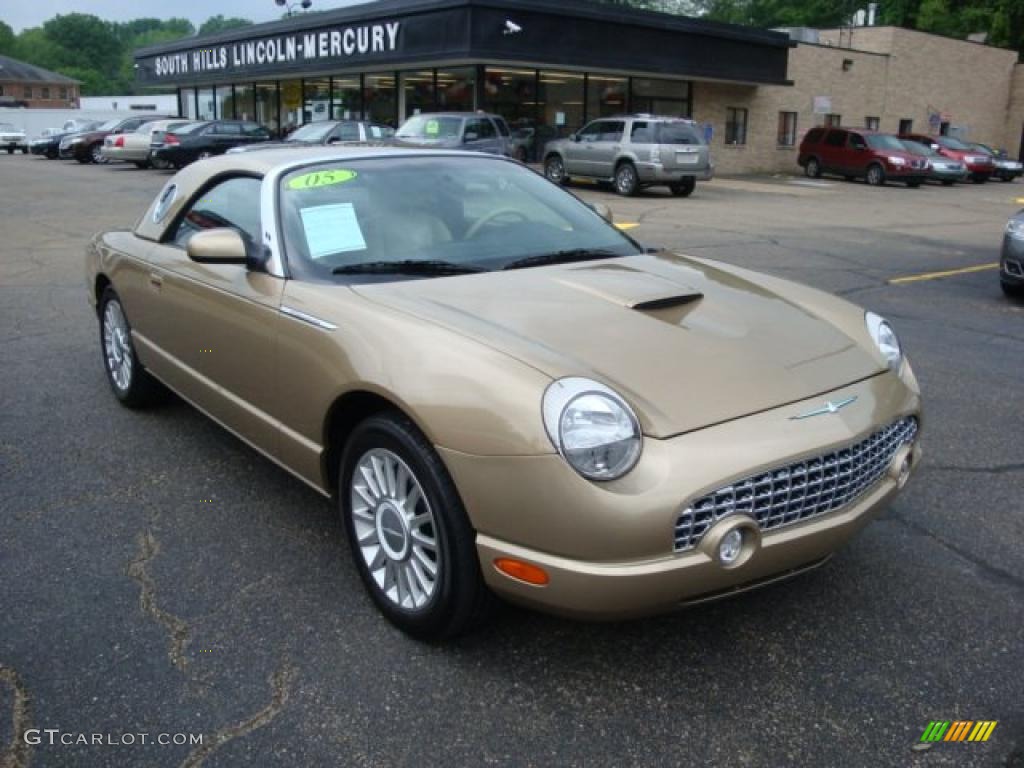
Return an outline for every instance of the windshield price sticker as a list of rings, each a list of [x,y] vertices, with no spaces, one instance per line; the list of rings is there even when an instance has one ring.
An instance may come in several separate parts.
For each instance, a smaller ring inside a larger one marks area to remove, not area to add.
[[[431,136],[437,136],[440,132],[440,126],[439,121],[435,119],[432,119],[427,121],[425,125],[425,134]]]
[[[346,183],[356,178],[358,173],[345,169],[333,169],[329,170],[322,170],[301,175],[292,179],[288,183],[288,189],[295,190],[304,190]]]

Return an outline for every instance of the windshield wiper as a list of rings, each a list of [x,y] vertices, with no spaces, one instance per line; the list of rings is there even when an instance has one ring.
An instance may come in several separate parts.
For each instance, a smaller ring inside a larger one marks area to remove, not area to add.
[[[439,276],[478,273],[488,271],[478,267],[437,260],[404,260],[400,261],[378,261],[339,266],[332,270],[332,274],[389,274],[432,275]]]
[[[577,248],[557,251],[549,253],[526,257],[511,262],[502,268],[506,270],[525,268],[550,264],[577,262],[598,259],[619,257],[623,255],[609,250]]]

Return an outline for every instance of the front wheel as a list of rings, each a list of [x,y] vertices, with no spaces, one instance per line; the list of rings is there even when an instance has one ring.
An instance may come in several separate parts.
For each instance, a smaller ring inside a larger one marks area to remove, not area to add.
[[[670,186],[670,191],[674,196],[685,197],[689,197],[695,189],[696,185],[696,180],[690,176],[682,180],[678,183]]]
[[[568,178],[563,160],[559,155],[552,155],[545,160],[544,168],[545,176],[548,180],[558,184],[564,185],[568,182]]]
[[[138,408],[157,402],[165,393],[161,385],[149,375],[138,359],[131,337],[131,329],[119,296],[109,285],[103,293],[100,303],[100,333],[104,364],[108,379],[116,397],[125,407]]]
[[[440,640],[456,636],[473,628],[487,616],[494,599],[484,583],[475,547],[475,535],[453,482],[439,456],[418,428],[402,414],[390,412],[368,418],[354,429],[341,460],[339,498],[341,512],[360,578],[379,610],[396,626],[420,640]]]
[[[868,169],[866,175],[866,180],[869,185],[874,186],[881,186],[885,184],[885,174],[883,168],[877,164],[873,164]]]
[[[639,190],[639,182],[636,169],[631,163],[626,162],[619,165],[615,172],[614,179],[615,188],[617,193],[623,196],[632,196]]]
[[[820,178],[822,174],[820,162],[815,158],[808,158],[805,168],[805,173],[807,177],[815,179]]]
[[[1018,299],[1024,298],[1024,285],[1023,285],[1001,281],[1001,287],[1004,294],[1009,298]]]
[[[89,161],[96,164],[105,164],[110,161],[102,154],[102,145],[98,143],[90,147],[89,156]]]

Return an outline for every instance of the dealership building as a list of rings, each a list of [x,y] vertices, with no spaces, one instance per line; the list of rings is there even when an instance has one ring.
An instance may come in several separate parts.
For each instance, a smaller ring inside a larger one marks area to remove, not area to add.
[[[395,125],[417,112],[485,110],[503,115],[538,160],[546,141],[568,135],[590,119],[634,111],[694,118],[711,144],[719,172],[793,171],[798,140],[812,127],[824,123],[949,134],[1003,146],[1016,156],[1024,137],[1024,72],[1014,51],[890,27],[769,31],[580,0],[381,0],[141,49],[135,53],[137,80],[144,87],[176,90],[182,115],[201,119],[232,118],[257,120],[277,133],[316,120],[354,118]]]

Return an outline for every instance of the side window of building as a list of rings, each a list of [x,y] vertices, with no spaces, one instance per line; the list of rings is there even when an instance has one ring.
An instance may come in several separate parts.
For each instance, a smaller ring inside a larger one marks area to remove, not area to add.
[[[879,130],[880,122],[880,118],[876,116],[869,116],[865,118],[865,128],[875,131]]]
[[[206,229],[228,227],[237,230],[249,244],[253,245],[260,242],[260,199],[261,180],[250,177],[236,177],[221,182],[200,195],[189,207],[177,226],[170,240],[184,249],[193,234]]]
[[[727,107],[726,112],[725,141],[726,145],[745,145],[747,142],[747,130],[748,110],[745,108],[739,108]]]
[[[31,86],[25,86],[23,90],[23,94],[24,98],[28,98],[29,99],[33,98],[33,90]]]
[[[825,139],[825,145],[833,147],[842,147],[846,144],[847,135],[845,131],[835,130],[831,130],[827,135]]]
[[[609,142],[616,142],[621,141],[625,130],[625,121],[609,120],[604,122],[600,136],[600,141]]]
[[[911,133],[913,130],[913,119],[901,119],[899,122],[899,134],[901,135]]]

